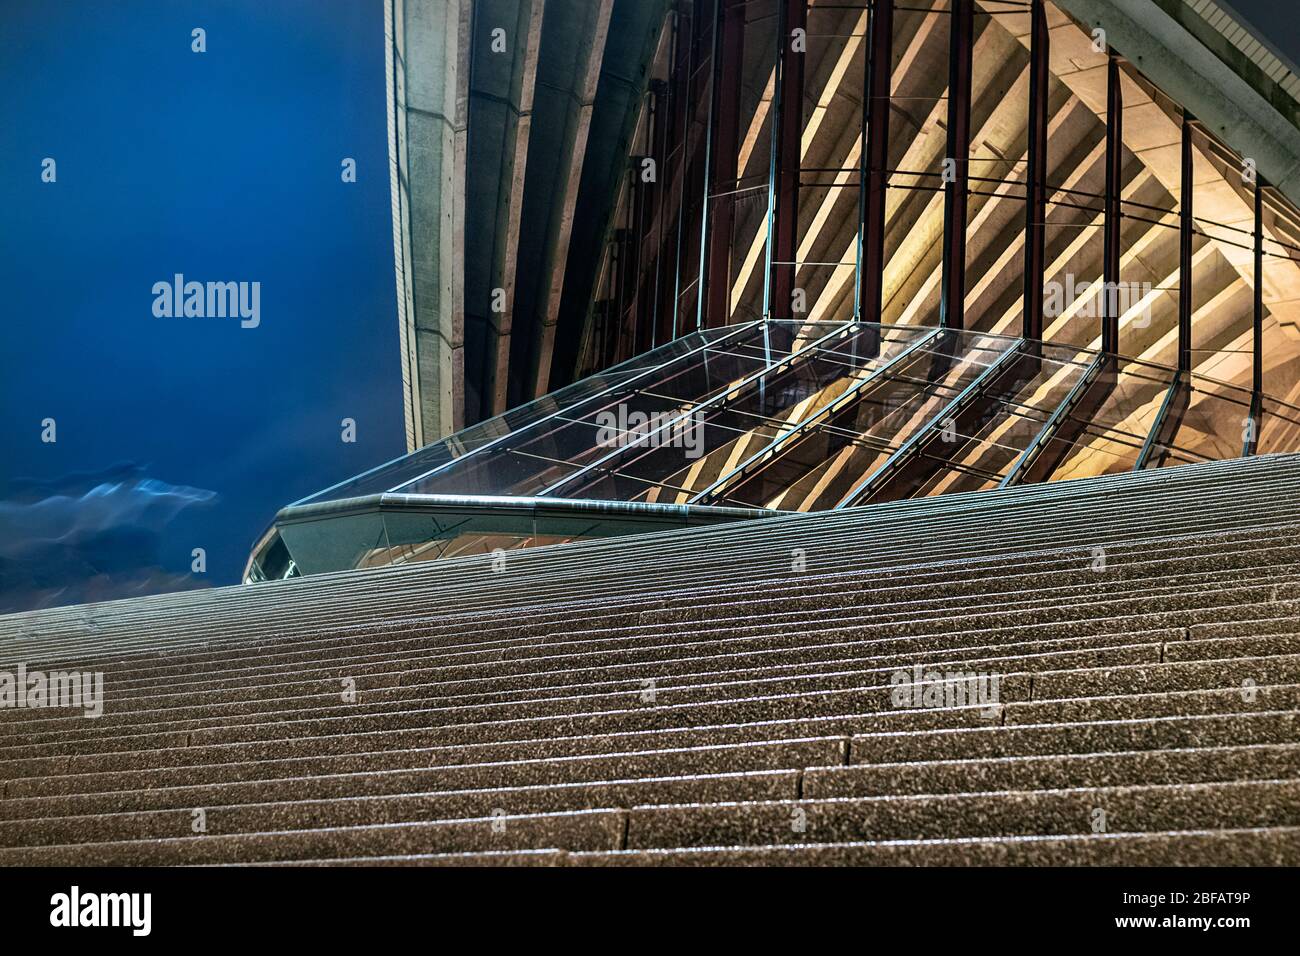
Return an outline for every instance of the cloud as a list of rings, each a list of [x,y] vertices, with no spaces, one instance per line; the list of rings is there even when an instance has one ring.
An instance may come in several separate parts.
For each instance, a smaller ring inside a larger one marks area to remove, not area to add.
[[[0,612],[119,598],[199,586],[190,575],[166,570],[161,559],[163,534],[174,517],[187,508],[210,505],[218,499],[215,491],[172,485],[148,475],[143,465],[126,462],[98,472],[76,472],[50,480],[12,480],[0,503],[0,526],[6,530],[0,538]]]

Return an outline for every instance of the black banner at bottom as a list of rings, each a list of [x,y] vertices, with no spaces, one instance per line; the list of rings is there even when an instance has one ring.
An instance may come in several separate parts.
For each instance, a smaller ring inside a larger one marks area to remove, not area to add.
[[[368,944],[453,928],[473,941],[610,945],[713,941],[728,945],[750,940],[770,945],[786,935],[808,942],[833,934],[866,940],[966,938],[1007,941],[1009,933],[1044,931],[1052,936],[1023,937],[1034,942],[1133,938],[1143,940],[1202,938],[1220,944],[1243,941],[1260,929],[1271,935],[1295,928],[1295,871],[1288,869],[645,869],[584,869],[234,868],[178,869],[9,869],[0,871],[6,940],[77,935],[79,944],[101,940],[217,943],[242,940]]]

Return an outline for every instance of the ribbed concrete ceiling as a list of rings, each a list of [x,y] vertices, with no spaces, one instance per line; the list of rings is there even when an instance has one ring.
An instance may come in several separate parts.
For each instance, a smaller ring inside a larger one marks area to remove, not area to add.
[[[394,170],[395,239],[409,446],[415,448],[550,390],[558,336],[579,335],[590,297],[592,264],[605,232],[651,56],[663,22],[665,3],[658,0],[389,0],[391,152]],[[562,344],[563,362],[571,364],[573,349]],[[572,379],[572,367],[560,369],[560,382]]]

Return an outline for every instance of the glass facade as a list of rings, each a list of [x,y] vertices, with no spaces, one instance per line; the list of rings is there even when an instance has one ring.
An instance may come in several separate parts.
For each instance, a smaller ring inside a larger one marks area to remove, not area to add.
[[[917,326],[773,321],[730,327],[727,335],[703,334],[664,347],[598,381],[576,382],[563,398],[514,411],[285,509],[250,563],[249,580],[419,561],[794,512],[837,509],[875,502],[1236,457],[1243,454],[1252,390],[1200,375],[1086,349],[976,331]],[[1270,396],[1262,402],[1259,429],[1261,452],[1300,449],[1300,407]]]
[[[1089,476],[1300,448],[1300,212],[1254,168],[1090,30],[1048,0],[922,0],[864,3],[793,0],[702,0],[674,19],[650,99],[663,120],[638,141],[664,176],[653,209],[630,177],[604,254],[593,315],[610,317],[584,340],[577,368],[589,377],[284,509],[251,565],[250,577],[399,563],[645,530]]]

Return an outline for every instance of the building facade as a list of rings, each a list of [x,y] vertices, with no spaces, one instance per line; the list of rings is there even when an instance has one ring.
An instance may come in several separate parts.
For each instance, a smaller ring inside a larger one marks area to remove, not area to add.
[[[1214,4],[1086,0],[940,0],[822,3],[805,0],[700,0],[667,6],[638,2],[394,3],[389,4],[393,78],[394,221],[412,454],[284,509],[263,548],[281,549],[263,573],[339,569],[650,529],[1148,469],[1300,448],[1300,81],[1289,66]]]

